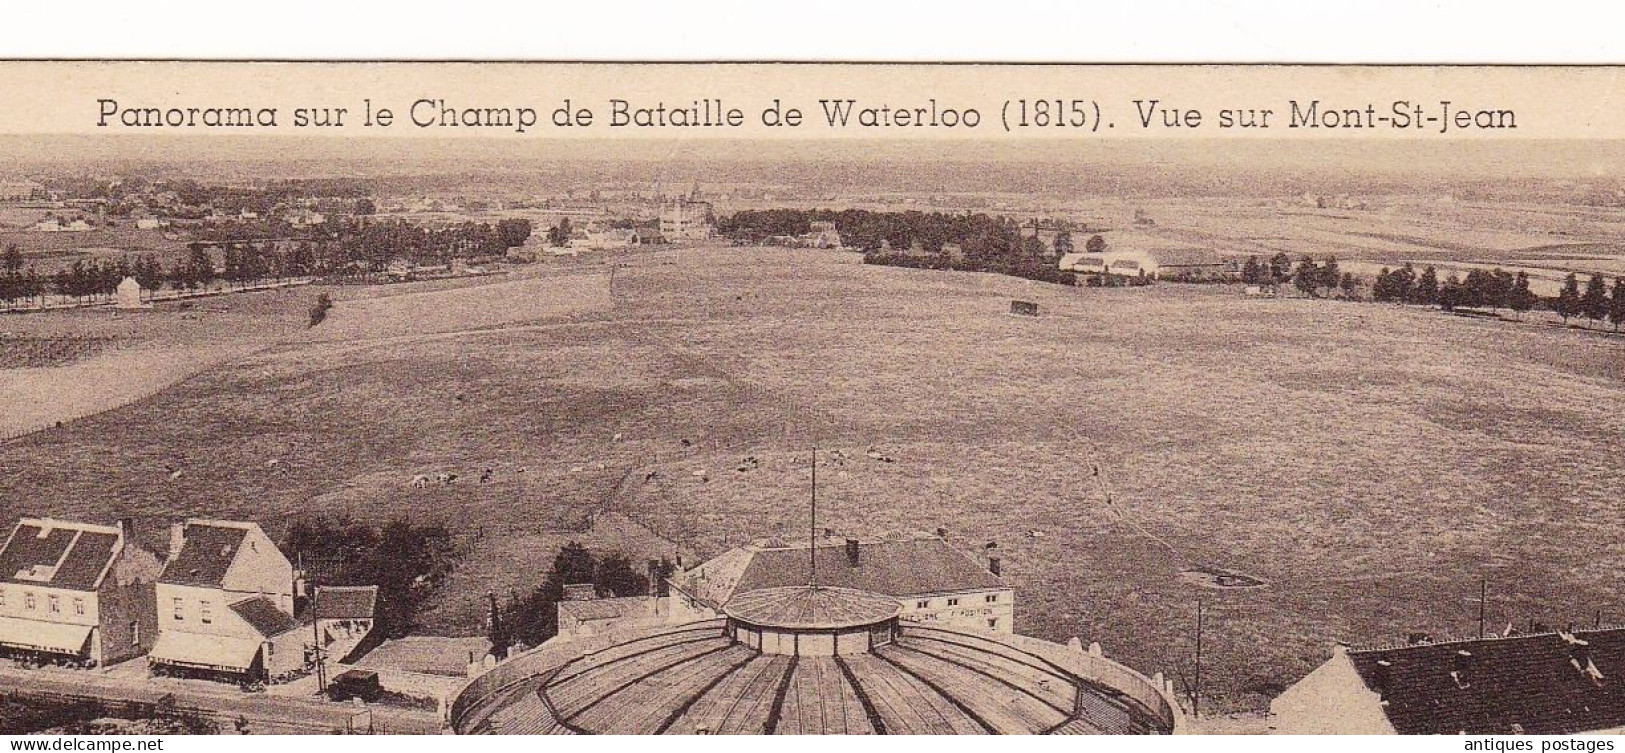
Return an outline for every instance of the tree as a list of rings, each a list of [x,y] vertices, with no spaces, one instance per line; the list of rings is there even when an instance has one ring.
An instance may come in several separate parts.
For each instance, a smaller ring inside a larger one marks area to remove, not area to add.
[[[1300,291],[1312,297],[1318,297],[1318,289],[1321,282],[1321,278],[1319,270],[1312,259],[1305,255],[1300,261],[1293,275],[1293,281],[1296,288]]]
[[[1341,276],[1337,260],[1334,255],[1328,255],[1319,268],[1319,281],[1318,286],[1329,291],[1338,289],[1341,280]]]
[[[1338,286],[1342,294],[1345,299],[1354,299],[1357,294],[1359,285],[1359,281],[1352,273],[1344,272],[1341,276]]]
[[[1277,285],[1285,283],[1291,276],[1291,258],[1286,252],[1279,252],[1269,260],[1269,270],[1271,281]]]
[[[1243,267],[1242,274],[1243,283],[1254,285],[1261,284],[1265,281],[1265,271],[1263,267],[1256,256],[1249,256]]]
[[[1455,274],[1451,274],[1440,287],[1437,296],[1437,302],[1444,311],[1453,311],[1456,307],[1466,305],[1468,301],[1468,292],[1465,286]]]
[[[1085,251],[1089,253],[1101,253],[1106,250],[1107,244],[1103,236],[1096,234],[1090,237],[1086,242]]]
[[[1572,317],[1580,314],[1580,295],[1577,275],[1571,271],[1567,276],[1558,297],[1552,303],[1552,308],[1565,323]]]
[[[1506,305],[1520,316],[1531,309],[1538,299],[1530,290],[1527,272],[1519,271],[1513,281]]]
[[[1625,323],[1625,277],[1616,277],[1610,299],[1608,318],[1617,333],[1620,329],[1621,325]]]
[[[201,244],[193,244],[190,248],[186,263],[188,276],[187,280],[188,286],[204,285],[214,280],[216,276],[214,264],[206,248]]]
[[[627,557],[620,555],[612,555],[600,560],[597,564],[592,580],[597,591],[610,593],[618,597],[646,595],[649,590],[650,582],[648,577],[632,568],[630,561]]]
[[[572,230],[569,218],[566,217],[561,219],[559,224],[549,228],[547,235],[549,245],[555,247],[562,247],[567,245],[572,235]]]
[[[1609,305],[1606,282],[1602,274],[1594,273],[1588,281],[1585,292],[1580,300],[1580,311],[1588,319],[1599,322],[1606,318],[1609,313]]]
[[[1439,302],[1440,289],[1436,269],[1432,266],[1426,266],[1416,281],[1415,286],[1408,297],[1412,302],[1424,305],[1430,305]]]
[[[1073,252],[1074,248],[1073,240],[1070,232],[1064,230],[1057,233],[1053,242],[1054,250],[1057,254],[1062,255],[1068,254]]]

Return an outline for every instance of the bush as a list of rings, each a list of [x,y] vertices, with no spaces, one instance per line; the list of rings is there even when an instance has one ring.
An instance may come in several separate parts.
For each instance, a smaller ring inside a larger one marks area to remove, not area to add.
[[[333,307],[333,303],[329,294],[324,292],[318,295],[315,305],[310,309],[309,327],[315,327],[322,323],[325,319],[328,311]]]

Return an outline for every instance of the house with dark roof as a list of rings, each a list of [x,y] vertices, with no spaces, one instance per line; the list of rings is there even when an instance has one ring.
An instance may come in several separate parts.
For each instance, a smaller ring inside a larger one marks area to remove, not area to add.
[[[1272,734],[1569,734],[1625,731],[1625,627],[1598,630],[1531,634],[1359,650],[1338,646],[1329,660],[1277,697],[1269,707]]]
[[[926,533],[894,533],[871,539],[837,539],[829,535],[816,542],[788,543],[770,540],[735,548],[669,579],[673,614],[686,619],[703,619],[720,615],[724,606],[737,595],[761,589],[818,584],[886,595],[899,600],[901,621],[1007,633],[1014,629],[1014,592],[995,571],[998,561],[990,559],[987,565],[951,546],[944,538]]]
[[[160,568],[158,557],[134,544],[126,534],[126,524],[107,526],[40,518],[24,518],[14,526],[0,550],[0,654],[25,660],[97,666],[119,662],[146,652],[157,633],[152,594]]]
[[[311,616],[316,624],[317,630],[329,655],[336,658],[345,657],[368,637],[376,625],[378,585],[363,586],[320,586],[315,588]]]
[[[203,677],[243,682],[257,680],[270,682],[292,675],[305,667],[308,646],[315,639],[312,631],[294,619],[294,571],[291,563],[257,524],[231,521],[190,519],[172,529],[170,555],[155,586],[159,637],[147,657],[155,674]]]

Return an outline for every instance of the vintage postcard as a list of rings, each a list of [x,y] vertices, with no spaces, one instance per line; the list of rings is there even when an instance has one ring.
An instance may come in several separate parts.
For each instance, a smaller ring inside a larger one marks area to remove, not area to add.
[[[1171,66],[836,64],[1,62],[0,66],[0,734],[1569,734],[1625,730],[1625,454],[1625,130],[1620,69],[1591,67]]]

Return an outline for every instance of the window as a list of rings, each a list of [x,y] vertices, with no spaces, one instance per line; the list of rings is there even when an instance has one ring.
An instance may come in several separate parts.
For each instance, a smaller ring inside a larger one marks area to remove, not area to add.
[[[172,600],[172,609],[173,619],[177,621],[184,620],[184,603],[182,597],[174,597]]]
[[[928,608],[930,603],[929,600],[918,600],[916,604],[916,608],[920,609],[924,609]]]
[[[35,594],[31,592],[25,592],[24,597],[24,608],[31,611],[37,609],[37,598]]]
[[[0,607],[4,607],[6,604],[6,595],[4,589],[0,589]]]
[[[990,629],[997,629],[998,625],[998,618],[991,618],[987,620],[989,630]]]
[[[947,600],[947,604],[949,607],[958,606],[959,604],[959,598],[950,598]]]
[[[53,594],[48,596],[48,611],[53,614],[59,614],[61,611],[59,596]]]
[[[998,594],[990,594],[985,597],[986,603],[996,603],[998,599]]]
[[[200,602],[200,622],[204,624],[212,624],[212,614],[211,603],[205,600]]]
[[[74,609],[76,615],[85,615],[85,600],[81,597],[75,597],[73,600]]]

